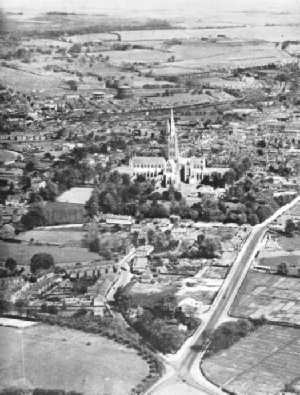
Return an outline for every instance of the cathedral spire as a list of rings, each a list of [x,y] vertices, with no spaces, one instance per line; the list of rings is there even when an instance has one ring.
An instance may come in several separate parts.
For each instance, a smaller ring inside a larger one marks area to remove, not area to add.
[[[166,131],[166,136],[169,137],[170,135],[170,122],[168,118],[167,122]]]
[[[173,110],[171,107],[170,123],[170,134],[171,136],[175,136],[175,126],[174,117]]]
[[[171,115],[167,125],[168,141],[168,159],[171,159],[177,162],[178,162],[179,158],[179,154],[178,143],[177,135],[175,127],[174,117],[173,113],[173,109],[171,109]]]

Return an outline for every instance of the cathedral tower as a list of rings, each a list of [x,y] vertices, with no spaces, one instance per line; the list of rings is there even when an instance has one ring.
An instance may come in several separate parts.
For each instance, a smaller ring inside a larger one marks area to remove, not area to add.
[[[178,162],[179,158],[179,154],[178,143],[177,135],[175,127],[174,117],[173,113],[173,109],[171,109],[171,114],[170,118],[167,122],[167,129],[168,149],[168,160],[172,159],[176,162]]]

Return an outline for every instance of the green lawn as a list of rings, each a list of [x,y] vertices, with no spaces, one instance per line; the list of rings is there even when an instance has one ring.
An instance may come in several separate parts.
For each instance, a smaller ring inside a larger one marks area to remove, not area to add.
[[[82,392],[86,395],[93,395],[106,394],[117,395],[129,394],[132,387],[138,384],[148,373],[148,365],[135,352],[98,335],[89,334],[78,331],[44,325],[39,325],[23,329],[24,348],[25,379],[34,387],[49,389],[64,389],[69,391],[74,390]],[[23,377],[22,360],[22,333],[19,329],[4,327],[0,327],[0,389],[10,386]]]
[[[35,253],[44,252],[51,254],[54,258],[55,264],[64,263],[72,263],[89,261],[93,261],[99,258],[99,254],[90,252],[87,249],[79,247],[63,247],[63,248],[51,246],[41,246],[21,244],[17,244],[4,242],[0,240],[0,260],[3,261],[10,257],[15,259],[19,265],[29,265],[32,257]],[[77,243],[80,245],[80,242]]]
[[[284,249],[283,250],[289,251],[300,250],[300,235],[296,234],[292,237],[282,237],[282,238],[279,242],[280,246]]]
[[[80,247],[87,234],[87,232],[80,229],[73,229],[71,230],[67,228],[66,229],[44,230],[33,230],[22,233],[17,237],[18,239],[29,242],[32,238],[35,242],[42,243],[55,243],[68,246]]]

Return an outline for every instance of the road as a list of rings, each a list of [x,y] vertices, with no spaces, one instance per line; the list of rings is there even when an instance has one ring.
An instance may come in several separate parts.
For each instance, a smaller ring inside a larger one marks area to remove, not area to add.
[[[122,259],[119,265],[118,274],[119,272],[120,276],[118,280],[109,291],[107,295],[106,296],[106,300],[108,301],[112,301],[114,300],[114,296],[118,288],[122,288],[130,282],[132,276],[128,262],[129,263],[135,256],[135,251],[132,251]]]
[[[209,382],[202,374],[199,368],[204,352],[199,352],[203,347],[202,335],[204,330],[211,332],[218,326],[224,317],[228,317],[228,313],[256,254],[257,248],[261,241],[269,224],[300,201],[298,196],[293,202],[281,208],[273,215],[263,223],[254,227],[250,236],[241,249],[237,258],[231,270],[211,307],[209,315],[203,319],[202,323],[195,333],[192,338],[188,339],[182,349],[177,353],[178,355],[171,358],[166,363],[168,374],[149,390],[147,394],[163,395],[200,394],[215,395],[223,393],[221,389]]]

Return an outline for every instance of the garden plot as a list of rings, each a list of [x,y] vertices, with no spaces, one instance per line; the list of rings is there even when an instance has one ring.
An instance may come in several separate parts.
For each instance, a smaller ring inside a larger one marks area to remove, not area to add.
[[[264,325],[248,336],[235,344],[229,350],[224,350],[212,357],[203,361],[202,368],[206,377],[226,390],[239,395],[270,394],[276,394],[283,390],[285,385],[289,383],[299,376],[300,356],[300,330],[295,328],[283,327],[272,325]]]
[[[280,322],[300,325],[300,279],[296,278],[264,274],[250,271],[247,275],[240,290],[231,310],[230,314],[235,317],[251,318],[258,318],[264,315],[270,322]]]

